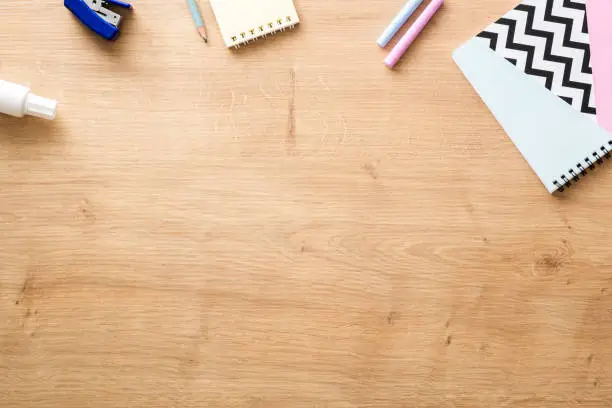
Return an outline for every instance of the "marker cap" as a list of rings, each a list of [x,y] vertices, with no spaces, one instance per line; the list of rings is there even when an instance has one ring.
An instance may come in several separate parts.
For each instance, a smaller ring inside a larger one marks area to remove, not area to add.
[[[57,101],[41,97],[32,93],[29,93],[26,100],[25,107],[25,114],[49,120],[53,120],[55,118],[57,109]]]

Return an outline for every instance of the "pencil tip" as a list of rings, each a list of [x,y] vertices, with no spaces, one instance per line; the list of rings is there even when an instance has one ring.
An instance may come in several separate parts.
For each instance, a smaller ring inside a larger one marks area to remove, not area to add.
[[[199,27],[201,28],[198,28],[198,31],[205,43],[209,42],[208,41],[206,33],[204,28],[203,27]]]

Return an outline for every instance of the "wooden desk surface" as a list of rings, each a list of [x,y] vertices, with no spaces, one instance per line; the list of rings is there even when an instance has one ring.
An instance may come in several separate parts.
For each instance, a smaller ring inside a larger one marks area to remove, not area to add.
[[[515,0],[450,1],[418,40],[395,73],[386,69],[374,40],[403,2],[398,0],[295,0],[304,24],[296,31],[233,53],[224,48],[208,3],[201,4],[212,38],[207,47],[198,38],[183,1],[138,0],[118,42],[110,45],[94,37],[57,0],[0,4],[0,78],[31,85],[37,93],[61,101],[56,122],[0,117],[0,406],[8,408],[385,407],[488,407],[539,408],[612,406],[612,256],[610,252],[612,169],[601,169],[562,199],[549,196],[453,63],[450,52],[512,6]]]

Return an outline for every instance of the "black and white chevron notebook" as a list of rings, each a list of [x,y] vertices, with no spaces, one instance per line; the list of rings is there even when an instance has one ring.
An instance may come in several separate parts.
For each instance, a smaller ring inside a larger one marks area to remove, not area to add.
[[[586,0],[525,0],[454,52],[454,59],[522,154],[550,192],[562,191],[610,156],[612,148],[612,136],[597,125],[597,113],[592,69],[590,64],[591,54],[586,11]]]

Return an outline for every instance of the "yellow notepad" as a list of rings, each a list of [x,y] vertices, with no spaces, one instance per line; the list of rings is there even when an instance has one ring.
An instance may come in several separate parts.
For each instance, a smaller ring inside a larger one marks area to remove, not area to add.
[[[213,9],[224,40],[228,47],[238,47],[253,41],[293,27],[300,22],[292,0],[210,0]]]

